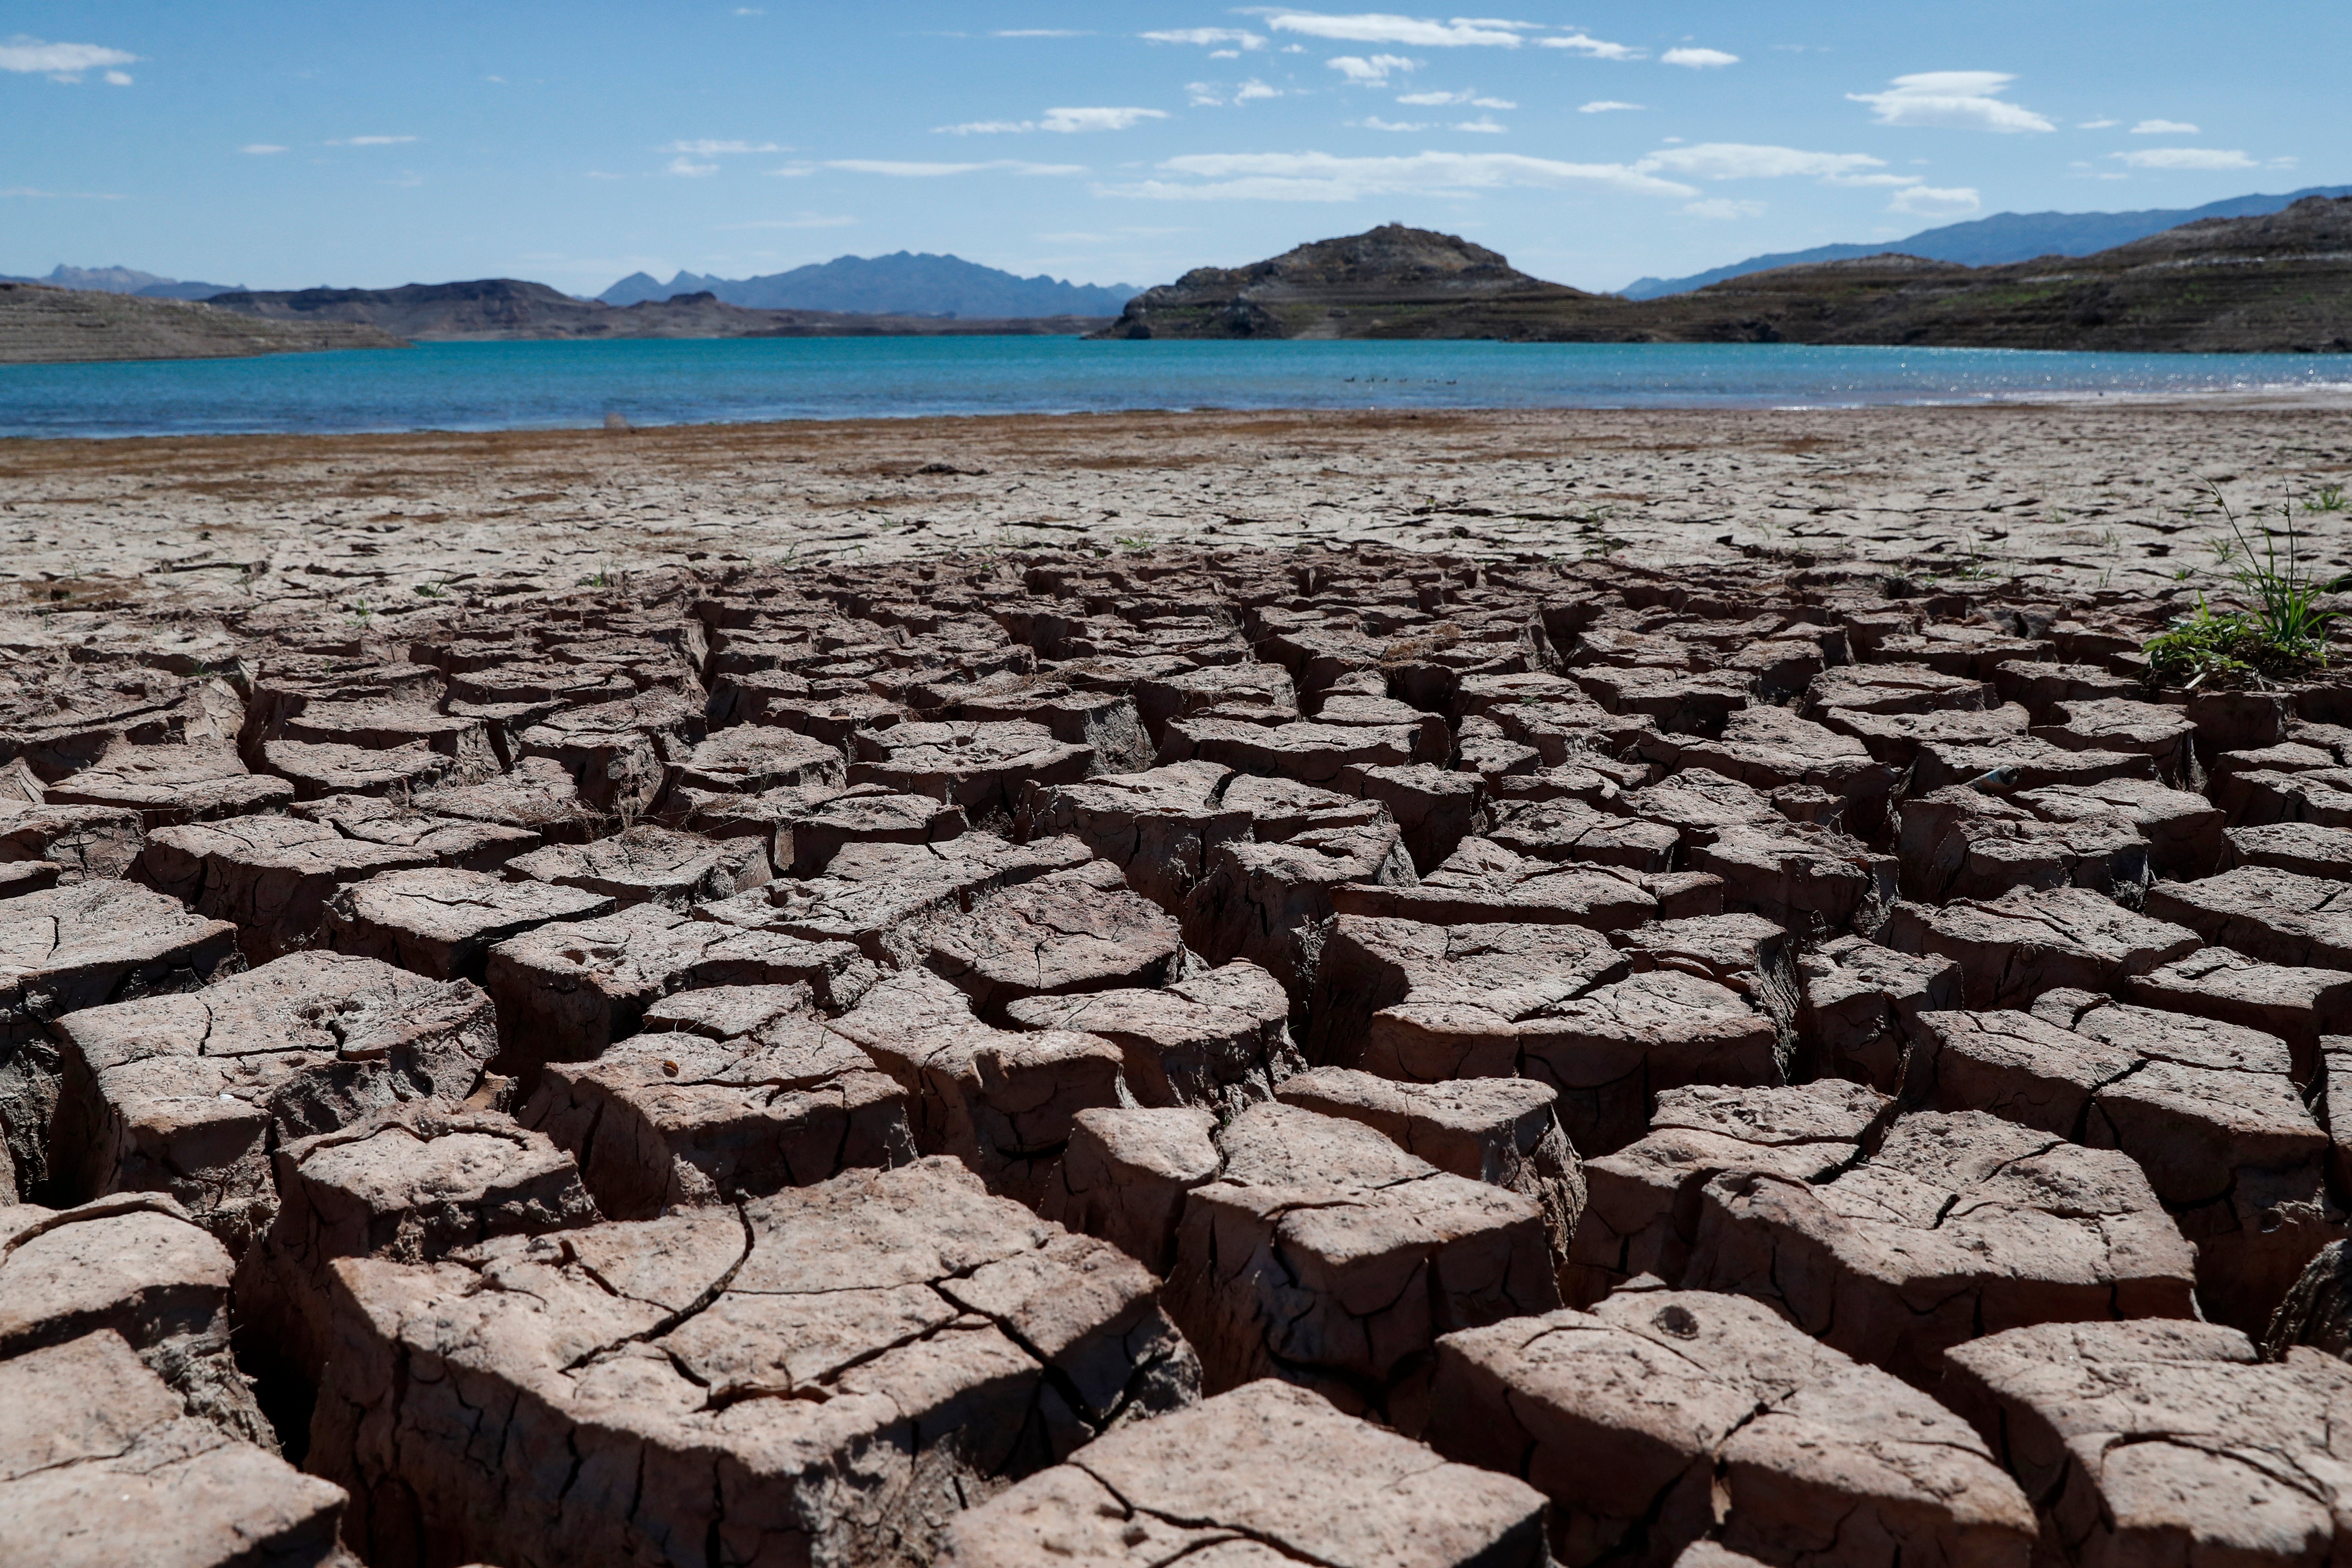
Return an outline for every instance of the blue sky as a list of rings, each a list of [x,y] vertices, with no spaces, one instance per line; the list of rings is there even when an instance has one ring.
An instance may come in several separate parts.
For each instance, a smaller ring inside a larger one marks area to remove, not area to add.
[[[1996,0],[1956,4],[1593,4],[1505,6],[1491,16],[1186,3],[832,4],[58,4],[15,0],[0,34],[0,273],[105,263],[251,287],[360,286],[509,275],[591,293],[633,269],[750,275],[844,254],[922,249],[1089,282],[1153,282],[1393,219],[1465,234],[1538,275],[1594,289],[1830,241],[1874,241],[1994,211],[2181,207],[2245,192],[2352,183],[2352,5],[2244,0],[2232,5]]]

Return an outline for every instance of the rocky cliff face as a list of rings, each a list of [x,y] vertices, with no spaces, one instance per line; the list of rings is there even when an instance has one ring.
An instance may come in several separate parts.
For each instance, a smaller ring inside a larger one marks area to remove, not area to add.
[[[1544,283],[1511,268],[1503,257],[1454,237],[1393,226],[1308,246],[1245,268],[1198,270],[1137,299],[1106,336],[1208,338],[1450,338],[1570,342],[1766,342],[2164,352],[2352,352],[2352,198],[2311,197],[2270,216],[2199,221],[2095,255],[1977,268],[1894,253],[1774,269],[1670,297],[1637,301]]]

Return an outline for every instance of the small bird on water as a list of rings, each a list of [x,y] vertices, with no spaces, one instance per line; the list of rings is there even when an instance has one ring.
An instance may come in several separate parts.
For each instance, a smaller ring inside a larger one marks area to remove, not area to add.
[[[2016,788],[2021,777],[2021,770],[2011,764],[1994,768],[1969,781],[1969,786],[1985,794],[2001,794]]]

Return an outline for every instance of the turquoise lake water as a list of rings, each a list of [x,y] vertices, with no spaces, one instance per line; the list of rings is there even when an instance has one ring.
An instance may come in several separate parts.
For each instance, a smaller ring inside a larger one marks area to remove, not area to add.
[[[0,366],[0,437],[107,437],[189,433],[468,430],[597,426],[614,411],[637,425],[824,418],[1201,408],[1821,406],[2307,390],[2352,385],[2352,364],[2336,356],[2137,354],[1784,345],[1610,345],[1468,342],[1138,342],[1010,337],[467,343],[230,360]]]

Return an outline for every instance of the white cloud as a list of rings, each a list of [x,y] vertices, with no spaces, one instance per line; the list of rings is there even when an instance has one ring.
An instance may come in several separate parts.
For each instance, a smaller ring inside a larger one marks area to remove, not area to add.
[[[1727,67],[1739,62],[1739,57],[1724,51],[1703,47],[1676,47],[1668,50],[1660,57],[1661,63],[1694,68],[1708,68]]]
[[[1764,203],[1724,198],[1709,198],[1687,204],[1680,209],[1685,215],[1717,220],[1731,220],[1759,216],[1766,210]]]
[[[1049,164],[1011,160],[997,160],[971,163],[937,163],[850,159],[828,161],[820,166],[829,170],[903,178],[944,177],[982,172],[1001,171],[1027,175],[1063,175],[1087,173],[1084,165]],[[815,165],[782,168],[772,172],[782,175],[798,175],[813,172]]]
[[[1581,32],[1546,37],[1539,40],[1540,47],[1573,50],[1589,58],[1613,60],[1627,60],[1643,58],[1645,50],[1616,43],[1595,39]]]
[[[1193,82],[1186,85],[1189,105],[1195,107],[1213,107],[1222,105],[1224,101],[1221,95],[1221,90],[1215,84],[1205,82]]]
[[[2110,154],[2131,168],[2203,171],[2221,171],[2251,169],[2260,166],[2242,151],[2189,148],[2156,148]]]
[[[659,147],[657,151],[692,156],[708,157],[729,154],[766,153],[788,151],[786,147],[772,142],[755,143],[740,141],[703,139],[699,140],[682,140]]]
[[[2129,133],[2136,135],[2194,135],[2200,133],[2200,127],[2192,123],[2158,119],[2143,120],[2133,127]]]
[[[238,149],[242,153],[257,155],[266,155],[284,153],[289,150],[286,145],[264,143],[255,143],[242,146]]]
[[[1452,128],[1457,132],[1481,133],[1506,133],[1507,127],[1494,121],[1488,114],[1475,121],[1456,122]]]
[[[1167,111],[1153,109],[1127,107],[1086,107],[1082,108],[1049,108],[1040,124],[1040,130],[1055,132],[1071,132],[1125,130],[1147,120],[1168,119]]]
[[[1147,41],[1157,43],[1202,46],[1228,46],[1245,50],[1254,50],[1263,47],[1266,40],[1261,36],[1245,30],[1214,27],[1194,27],[1145,32],[1139,36]]]
[[[1069,133],[1085,132],[1125,130],[1144,121],[1169,118],[1166,111],[1147,108],[1050,108],[1041,121],[970,122],[934,128],[935,133],[966,134],[1024,133],[1034,132]],[[1202,84],[1195,84],[1195,102],[1202,101],[1198,89]]]
[[[1361,128],[1376,131],[1393,132],[1415,132],[1426,131],[1430,128],[1426,122],[1403,122],[1385,121],[1377,116],[1369,116],[1361,121],[1354,122]]]
[[[1888,211],[1920,217],[1958,218],[1978,212],[1982,205],[1979,192],[1973,188],[1939,188],[1915,186],[1896,192],[1889,206]]]
[[[1488,109],[1513,110],[1518,107],[1516,101],[1487,96],[1481,96],[1473,91],[1428,91],[1400,96],[1398,103],[1412,106],[1465,105]]]
[[[2011,74],[1978,71],[1914,73],[1895,78],[1889,89],[1879,93],[1845,95],[1849,100],[1872,105],[1877,123],[1893,126],[1947,128],[2001,132],[2050,132],[2056,128],[2046,118],[1996,96],[2015,78]]]
[[[1248,79],[1235,90],[1233,100],[1236,104],[1257,100],[1278,98],[1284,96],[1282,89],[1276,89],[1255,79]]]
[[[331,146],[349,146],[359,147],[397,145],[415,142],[420,139],[414,135],[363,135],[346,138],[331,140],[324,144]]]
[[[1349,201],[1369,196],[1402,194],[1454,194],[1510,187],[1558,188],[1588,184],[1643,195],[1696,197],[1698,190],[1624,164],[1569,163],[1518,154],[1425,152],[1403,156],[1343,157],[1321,153],[1189,154],[1163,162],[1159,170],[1185,180],[1155,179],[1125,185],[1100,187],[1103,194],[1160,200],[1248,200]]]
[[[713,175],[719,171],[717,163],[697,163],[682,153],[667,165],[664,172],[674,176],[698,178]]]
[[[1581,113],[1593,114],[1643,110],[1644,106],[1629,102],[1604,100],[1589,102],[1580,106],[1578,111]]]
[[[740,6],[734,9],[733,14],[738,16],[758,16],[766,15],[764,7],[750,6]]]
[[[1390,75],[1394,72],[1410,72],[1418,68],[1420,63],[1406,57],[1381,54],[1368,58],[1349,56],[1334,57],[1327,61],[1328,67],[1342,73],[1351,84],[1375,87],[1387,85]]]
[[[1729,143],[1707,143],[1670,148],[1646,156],[1633,166],[1643,171],[1663,170],[1687,177],[1717,180],[1804,176],[1829,178],[1855,175],[1867,169],[1884,168],[1884,161],[1866,154],[1814,153],[1778,146]]]
[[[133,78],[127,73],[117,69],[108,69],[103,74],[103,80],[110,85],[121,86],[129,86],[133,84]]]
[[[1886,174],[1844,174],[1824,176],[1824,184],[1853,187],[1900,187],[1916,186],[1923,184],[1921,176]]]
[[[1458,18],[1444,22],[1379,13],[1335,16],[1299,12],[1271,14],[1265,19],[1271,29],[1341,41],[1431,47],[1475,46],[1517,47],[1520,41],[1518,35],[1531,25],[1481,18]]]
[[[136,63],[141,58],[122,50],[89,44],[49,43],[20,36],[0,46],[0,71],[47,75],[63,83],[78,82],[86,71]],[[111,72],[109,80],[120,72]]]
[[[2119,121],[2110,118],[2102,118],[2082,122],[2076,128],[2084,131],[2093,131],[2111,128],[2120,124]]]

